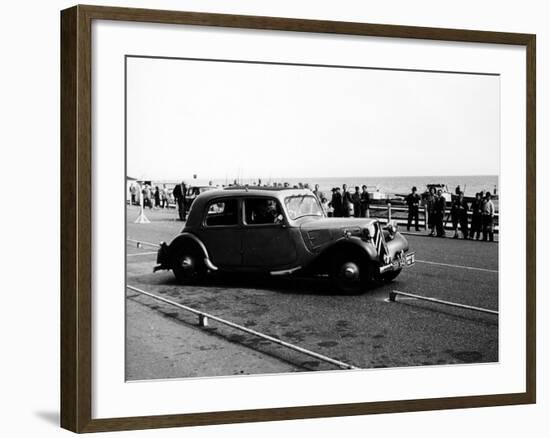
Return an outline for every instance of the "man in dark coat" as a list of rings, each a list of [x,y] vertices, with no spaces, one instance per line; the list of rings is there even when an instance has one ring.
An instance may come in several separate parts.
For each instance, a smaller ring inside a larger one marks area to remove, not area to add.
[[[186,215],[186,195],[187,189],[185,184],[182,180],[181,184],[177,184],[174,188],[173,193],[178,209],[179,219],[184,222]]]
[[[361,217],[369,217],[370,196],[367,190],[367,186],[363,184],[360,199]]]
[[[446,200],[442,194],[442,190],[438,190],[434,206],[434,218],[437,237],[445,237],[444,225],[443,225],[445,213],[446,204]]]
[[[471,206],[472,212],[472,221],[470,231],[470,238],[473,239],[480,240],[482,231],[482,205],[483,207],[482,193],[476,193],[476,196]]]
[[[410,231],[410,226],[414,218],[415,227],[415,231],[419,231],[419,207],[421,199],[417,192],[417,187],[413,186],[410,194],[406,197],[406,201],[408,208],[407,231]]]
[[[331,205],[334,211],[333,215],[335,216],[333,217],[342,217],[343,213],[342,208],[342,196],[340,192],[340,189],[341,188],[337,187],[333,189],[333,193],[331,203]]]
[[[451,210],[451,214],[454,232],[453,238],[458,239],[458,228],[459,224],[464,239],[468,239],[468,218],[467,214],[469,207],[464,197],[464,192],[459,192],[458,196],[454,198],[452,203]]]
[[[353,204],[354,216],[355,217],[360,217],[361,215],[361,195],[359,186],[355,186],[355,191],[351,196]]]
[[[347,185],[343,183],[342,190],[342,216],[345,217],[350,217],[350,209],[352,208],[353,202],[351,195],[351,194],[347,189]]]

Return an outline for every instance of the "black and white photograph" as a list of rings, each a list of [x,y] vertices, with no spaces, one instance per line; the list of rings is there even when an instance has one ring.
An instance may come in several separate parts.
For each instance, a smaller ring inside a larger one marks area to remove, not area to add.
[[[111,190],[126,192],[126,332],[125,379],[129,381],[384,368],[458,366],[499,362],[499,262],[500,76],[489,72],[411,70],[351,65],[306,64],[232,59],[173,58],[131,54],[125,57],[125,182]]]

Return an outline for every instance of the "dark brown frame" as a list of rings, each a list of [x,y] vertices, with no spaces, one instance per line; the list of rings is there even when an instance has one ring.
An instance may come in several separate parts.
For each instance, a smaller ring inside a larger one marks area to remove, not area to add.
[[[510,33],[310,20],[281,18],[88,6],[76,6],[61,12],[61,426],[74,432],[87,432],[265,421],[461,408],[536,403],[536,150],[535,146],[536,78],[535,74],[536,36],[531,34]],[[526,392],[522,393],[377,402],[187,414],[96,419],[91,418],[92,363],[91,358],[92,337],[91,300],[91,97],[91,22],[100,19],[112,20],[306,32],[501,44],[525,46],[527,55],[526,70],[527,79],[526,96],[527,209],[526,250],[526,312]]]

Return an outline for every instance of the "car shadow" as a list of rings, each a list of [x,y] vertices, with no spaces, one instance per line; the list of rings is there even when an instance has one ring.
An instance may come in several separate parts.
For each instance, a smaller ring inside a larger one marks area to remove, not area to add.
[[[292,276],[276,277],[267,275],[218,273],[209,275],[208,277],[193,285],[206,288],[210,287],[232,289],[260,289],[285,294],[316,295],[326,296],[361,295],[370,291],[370,289],[363,292],[346,294],[339,291],[336,288],[328,277],[296,277]],[[174,277],[167,284],[176,286],[180,285]]]

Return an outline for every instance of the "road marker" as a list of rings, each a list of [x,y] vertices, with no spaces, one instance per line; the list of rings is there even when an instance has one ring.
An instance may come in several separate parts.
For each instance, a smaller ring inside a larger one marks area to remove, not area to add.
[[[320,354],[281,340],[273,337],[215,316],[178,303],[129,285],[125,287],[133,291],[147,296],[154,299],[198,315],[199,319],[199,325],[204,327],[208,325],[208,321],[209,319],[247,333],[267,340],[282,346],[299,352],[316,358],[317,359],[330,363],[344,369],[361,369],[352,365]]]
[[[416,263],[421,263],[434,265],[438,265],[448,267],[458,268],[472,270],[482,271],[487,272],[497,273],[500,271],[496,270],[488,269],[484,268],[472,267],[467,266],[450,264],[444,263],[436,262],[421,260],[416,259]]]
[[[423,296],[400,291],[394,290],[389,293],[389,301],[395,303],[398,295],[416,299],[421,300],[432,302],[439,304],[460,308],[474,311],[496,315],[498,316],[499,312],[494,310],[452,302]]]
[[[147,245],[152,247],[159,248],[159,244],[152,243],[150,242],[146,242],[138,240],[127,238],[126,240],[129,242],[136,243],[136,246],[139,248],[143,247],[141,246],[143,245]]]

